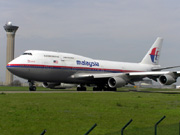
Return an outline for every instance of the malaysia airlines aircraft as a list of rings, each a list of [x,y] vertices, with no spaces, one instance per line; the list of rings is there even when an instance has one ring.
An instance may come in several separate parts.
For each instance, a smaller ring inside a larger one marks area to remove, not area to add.
[[[43,86],[47,88],[64,88],[68,87],[77,86],[77,90],[86,90],[86,86],[94,86],[93,90],[115,90],[120,87],[124,86],[128,84],[134,84],[134,82],[143,80],[143,78],[147,77],[155,81],[159,80],[160,84],[169,85],[175,83],[180,74],[180,71],[173,72],[169,71],[160,71],[164,69],[175,68],[173,67],[162,68],[159,64],[159,60],[161,48],[163,40],[161,37],[158,37],[154,43],[140,63],[114,62],[116,61],[98,60],[89,58],[78,55],[68,53],[52,52],[48,51],[30,50],[26,51],[20,56],[8,63],[7,68],[9,71],[15,75],[28,80],[29,84],[29,90],[32,91],[37,89],[34,85],[34,81],[43,82]]]

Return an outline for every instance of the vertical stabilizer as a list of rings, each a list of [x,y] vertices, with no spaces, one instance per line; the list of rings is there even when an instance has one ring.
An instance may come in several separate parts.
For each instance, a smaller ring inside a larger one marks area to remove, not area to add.
[[[152,46],[149,50],[148,52],[145,56],[141,62],[141,64],[145,64],[158,65],[159,63],[160,54],[163,41],[163,38],[159,37],[158,37]]]

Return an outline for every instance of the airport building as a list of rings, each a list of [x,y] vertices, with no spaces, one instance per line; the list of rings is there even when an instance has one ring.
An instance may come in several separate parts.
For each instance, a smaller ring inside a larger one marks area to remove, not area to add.
[[[6,31],[7,39],[7,45],[6,60],[6,65],[12,60],[14,59],[14,55],[15,39],[15,34],[17,30],[19,27],[17,26],[13,26],[11,22],[7,22],[4,27],[5,31]],[[6,80],[5,84],[7,85],[11,85],[13,81],[13,76],[6,68]]]

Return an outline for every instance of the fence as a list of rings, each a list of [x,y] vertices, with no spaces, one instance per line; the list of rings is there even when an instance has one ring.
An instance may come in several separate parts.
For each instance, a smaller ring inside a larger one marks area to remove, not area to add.
[[[163,116],[160,120],[155,123],[154,128],[154,135],[158,135],[158,126],[166,117],[167,116]],[[130,121],[123,126],[121,130],[121,135],[124,135],[124,130],[130,125],[133,120],[134,119],[130,119]],[[91,130],[95,130],[93,129],[97,126],[96,122],[84,135],[86,135],[91,134],[89,133],[93,131]],[[39,135],[44,135],[46,132],[46,130],[45,130]],[[180,120],[179,122],[179,135],[180,135]]]

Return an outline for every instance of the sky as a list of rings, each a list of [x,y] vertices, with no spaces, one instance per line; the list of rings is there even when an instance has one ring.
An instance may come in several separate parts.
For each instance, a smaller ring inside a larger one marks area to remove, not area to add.
[[[140,62],[158,36],[164,38],[163,46],[161,54],[160,63],[162,67],[169,66],[180,65],[179,57],[180,43],[180,1],[176,0],[128,0],[30,0],[32,1],[24,0],[0,0],[0,77],[0,81],[5,81],[6,59],[6,44],[7,42],[6,33],[3,27],[7,21],[11,21],[13,25],[20,26],[16,33],[15,42],[15,58],[27,50],[45,50],[63,52],[68,52],[85,56],[97,59],[101,59],[117,61]]]

